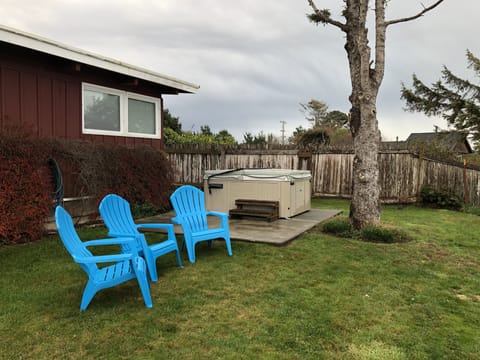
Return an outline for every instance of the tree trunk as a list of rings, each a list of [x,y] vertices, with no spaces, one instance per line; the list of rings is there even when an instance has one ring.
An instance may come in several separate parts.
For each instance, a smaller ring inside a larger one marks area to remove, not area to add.
[[[354,227],[359,229],[369,224],[377,224],[380,220],[380,192],[378,158],[378,153],[380,137],[376,115],[376,98],[383,74],[378,79],[378,74],[371,66],[371,50],[368,44],[368,31],[366,25],[368,6],[368,0],[350,0],[346,15],[347,21],[347,41],[345,46],[348,56],[352,87],[350,99],[352,106],[350,124],[354,144],[353,185],[353,193],[350,211],[350,217]],[[377,47],[376,52],[376,61],[383,65],[383,52],[379,53]]]
[[[379,136],[378,126],[375,109],[375,95],[367,101],[362,101],[358,107],[352,106],[352,120],[356,122],[355,117],[361,118],[361,125],[355,128],[353,138],[354,142],[353,185],[353,193],[350,211],[350,217],[354,228],[359,229],[369,224],[377,224],[380,220],[380,190],[378,160]],[[352,92],[352,98],[358,98],[358,95]]]

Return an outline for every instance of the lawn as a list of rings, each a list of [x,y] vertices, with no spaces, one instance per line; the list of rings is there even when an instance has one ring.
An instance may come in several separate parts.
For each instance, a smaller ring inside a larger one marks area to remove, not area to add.
[[[224,244],[217,242],[211,250],[202,243],[197,246],[197,263],[192,265],[182,253],[185,269],[178,269],[173,253],[157,260],[159,281],[151,285],[154,308],[145,308],[138,286],[134,281],[98,293],[84,314],[78,310],[86,276],[70,257],[57,237],[51,236],[34,243],[0,248],[1,281],[0,337],[0,357],[7,359],[97,358],[186,359],[480,359],[480,217],[459,212],[425,209],[414,206],[386,206],[382,213],[382,222],[400,227],[414,239],[410,243],[385,245],[335,238],[321,233],[319,226],[283,247],[233,241],[233,257],[227,257]],[[314,199],[313,206],[348,211],[348,201]],[[106,233],[101,229],[81,229],[80,234],[83,239],[103,237]]]

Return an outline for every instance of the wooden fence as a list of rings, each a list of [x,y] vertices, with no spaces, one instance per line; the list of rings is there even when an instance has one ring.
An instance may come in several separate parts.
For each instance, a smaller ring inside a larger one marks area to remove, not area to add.
[[[178,147],[165,149],[175,171],[175,182],[201,184],[205,170],[245,168],[277,168],[310,170],[312,174],[312,193],[320,196],[351,197],[352,193],[353,153],[346,151],[334,151],[329,149],[310,152],[288,148],[276,149],[251,149],[240,147]],[[436,189],[440,189],[452,191],[470,204],[480,205],[480,170],[470,166],[465,168],[461,165],[423,158],[404,150],[396,151],[383,151],[379,153],[381,196],[382,202],[401,203],[415,201],[417,195],[422,186],[429,185]]]

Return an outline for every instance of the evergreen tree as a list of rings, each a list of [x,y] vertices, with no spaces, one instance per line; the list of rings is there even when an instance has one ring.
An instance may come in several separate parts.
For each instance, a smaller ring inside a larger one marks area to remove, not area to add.
[[[182,126],[180,122],[178,117],[173,116],[168,109],[164,109],[163,112],[163,127],[165,128],[169,128],[171,129],[178,134],[182,134]]]
[[[442,116],[449,124],[453,126],[459,131],[472,135],[474,141],[477,146],[480,142],[480,82],[476,84],[455,75],[444,65],[441,75],[441,79],[430,86],[425,85],[414,73],[413,78],[412,88],[408,89],[402,82],[401,98],[405,100],[408,111],[417,112],[422,112],[429,116]],[[478,82],[480,79],[480,59],[474,56],[471,52],[467,50],[468,67],[474,71]]]

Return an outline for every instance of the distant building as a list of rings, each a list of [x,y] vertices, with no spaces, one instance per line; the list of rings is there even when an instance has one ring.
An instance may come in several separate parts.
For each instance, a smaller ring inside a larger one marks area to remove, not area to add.
[[[466,137],[466,135],[456,131],[446,131],[444,132],[413,133],[411,133],[405,142],[407,148],[413,145],[420,143],[435,143],[439,146],[452,153],[459,154],[465,154],[472,153],[473,150]]]
[[[455,155],[459,155],[473,153],[473,149],[467,139],[465,134],[455,131],[440,131],[438,132],[416,133],[411,133],[408,138],[404,141],[381,141],[381,148],[384,150],[410,150],[415,149],[418,145],[423,143],[428,144],[432,144],[443,149],[448,152]]]

